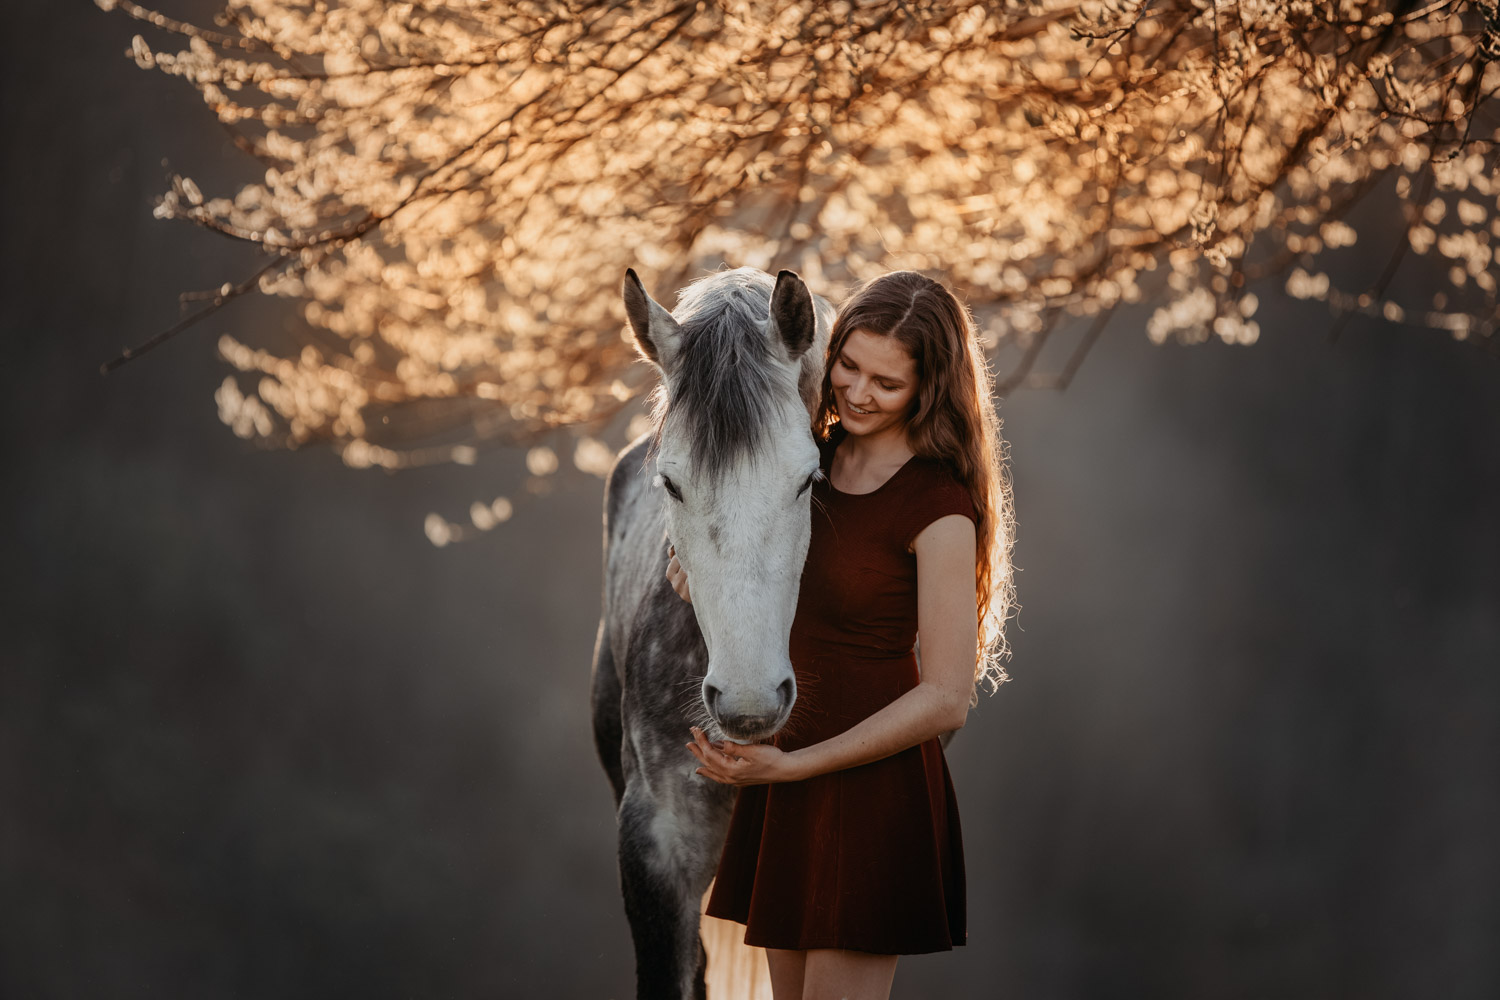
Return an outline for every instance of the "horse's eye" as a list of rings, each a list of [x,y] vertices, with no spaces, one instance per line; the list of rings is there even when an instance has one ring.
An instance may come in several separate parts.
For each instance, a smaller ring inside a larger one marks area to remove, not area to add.
[[[670,496],[678,502],[682,502],[683,498],[680,490],[674,482],[664,475],[660,477],[662,485]]]

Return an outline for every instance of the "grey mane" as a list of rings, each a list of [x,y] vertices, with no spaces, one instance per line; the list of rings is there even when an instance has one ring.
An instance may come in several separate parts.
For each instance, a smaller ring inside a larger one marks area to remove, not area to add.
[[[741,456],[755,453],[773,417],[772,406],[776,401],[796,397],[796,389],[779,366],[767,328],[770,300],[776,282],[768,275],[750,267],[706,275],[682,290],[674,316],[682,326],[683,344],[677,355],[680,364],[672,373],[672,391],[667,390],[665,379],[655,394],[654,437],[658,442],[667,417],[675,413],[684,423],[694,473],[718,478]]]

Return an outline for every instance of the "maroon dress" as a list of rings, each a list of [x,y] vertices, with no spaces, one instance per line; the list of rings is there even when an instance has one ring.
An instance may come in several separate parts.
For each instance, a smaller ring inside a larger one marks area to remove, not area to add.
[[[744,787],[739,794],[706,913],[747,924],[746,944],[782,949],[833,948],[885,954],[911,954],[947,950],[966,941],[963,858],[956,794],[937,738],[880,760],[801,781]],[[794,750],[840,734],[914,687],[920,678],[913,649],[917,628],[916,558],[907,548],[924,527],[946,514],[976,515],[966,490],[940,461],[914,456],[876,491],[846,495],[822,480],[813,486],[811,540],[789,644],[799,692],[792,716],[774,742],[784,750]],[[836,428],[832,440],[820,446],[825,474],[843,432]]]

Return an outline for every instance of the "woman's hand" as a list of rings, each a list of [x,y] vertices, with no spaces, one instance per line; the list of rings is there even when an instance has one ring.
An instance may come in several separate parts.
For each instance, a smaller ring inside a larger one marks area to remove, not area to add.
[[[725,741],[711,742],[700,728],[690,727],[694,740],[686,745],[701,765],[695,772],[723,784],[738,786],[800,780],[809,775],[801,774],[794,756],[768,744],[737,744]]]
[[[675,554],[675,548],[669,544],[668,554],[669,560],[666,572],[666,576],[673,589],[682,600],[692,603],[690,595],[686,572],[681,565]]]

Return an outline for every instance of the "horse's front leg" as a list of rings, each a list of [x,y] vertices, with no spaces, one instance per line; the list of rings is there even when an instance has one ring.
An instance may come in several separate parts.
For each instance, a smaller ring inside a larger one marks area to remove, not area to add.
[[[677,762],[665,738],[656,749],[636,753],[619,811],[619,862],[623,896],[635,946],[637,973],[637,1000],[704,1000],[705,955],[699,934],[701,899],[717,868],[733,800],[733,790],[693,774],[696,763],[683,746],[676,747],[685,761]]]

